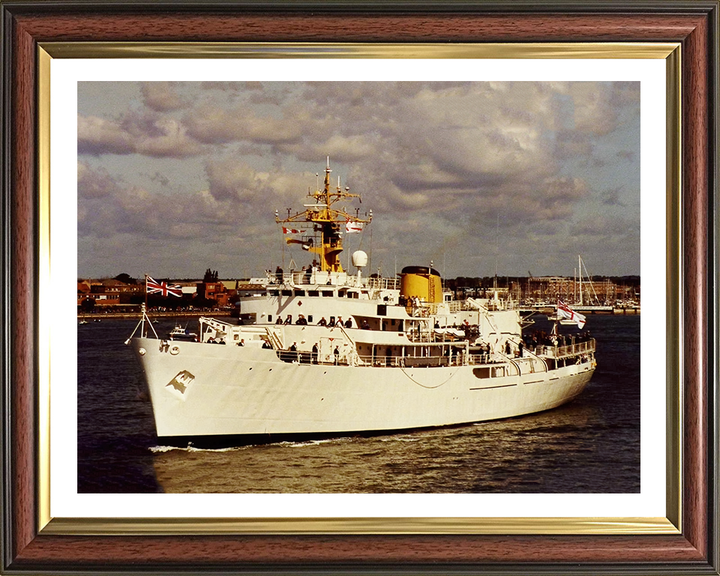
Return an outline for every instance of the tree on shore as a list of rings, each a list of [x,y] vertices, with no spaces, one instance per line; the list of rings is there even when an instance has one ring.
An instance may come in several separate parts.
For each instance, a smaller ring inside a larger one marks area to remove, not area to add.
[[[115,279],[126,284],[130,284],[134,285],[138,283],[138,281],[130,276],[130,275],[126,273],[122,273],[113,278]]]
[[[96,305],[96,300],[89,296],[82,300],[80,307],[81,307],[82,312],[88,313],[93,311]]]

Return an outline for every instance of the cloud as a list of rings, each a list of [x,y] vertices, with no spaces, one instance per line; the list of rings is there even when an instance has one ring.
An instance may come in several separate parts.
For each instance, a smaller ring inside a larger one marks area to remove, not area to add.
[[[588,158],[592,156],[595,151],[597,143],[595,138],[586,133],[567,129],[557,131],[554,145],[554,152],[558,157],[567,158]]]
[[[599,212],[589,217],[585,217],[574,225],[571,229],[571,234],[577,236],[603,238],[623,237],[629,235],[636,235],[639,231],[639,226],[637,222],[621,216],[616,216],[603,212]]]
[[[206,164],[205,169],[209,186],[209,193],[215,201],[232,205],[246,216],[258,217],[269,224],[274,222],[273,214],[276,209],[282,212],[289,207],[294,212],[300,210],[303,202],[307,201],[307,194],[310,187],[314,190],[318,178],[313,174],[305,172],[271,171],[257,170],[247,163],[238,161],[233,157],[222,160],[209,160]],[[319,180],[319,187],[323,185],[322,174]]]
[[[188,136],[185,126],[173,117],[150,112],[144,113],[128,112],[118,121],[91,116],[78,116],[78,153],[96,156],[107,154],[139,154],[151,157],[166,157],[181,158],[199,154],[202,148],[200,144]]]
[[[578,82],[570,84],[569,92],[573,99],[574,111],[574,128],[579,131],[601,136],[606,135],[617,127],[619,119],[619,112],[618,101],[628,97],[632,92],[628,90],[618,92],[611,83]]]
[[[151,181],[160,183],[162,186],[166,187],[170,185],[170,179],[166,176],[156,171],[150,178]]]
[[[542,242],[572,250],[583,238],[595,238],[592,219],[585,221],[590,210],[618,211],[635,204],[639,143],[639,92],[637,83],[439,82],[378,82],[251,83],[217,82],[209,83],[138,83],[139,99],[111,119],[84,108],[78,119],[80,159],[103,169],[82,168],[82,201],[92,205],[82,228],[94,217],[93,235],[138,234],[156,241],[156,229],[179,241],[182,235],[225,245],[224,235],[268,237],[274,228],[273,210],[300,209],[309,187],[315,189],[315,171],[322,173],[326,155],[331,156],[333,187],[339,174],[343,184],[363,196],[362,210],[375,210],[375,230],[385,233],[383,251],[402,243],[422,251],[450,245],[471,257],[473,246],[492,246],[499,221],[508,247],[528,254]],[[124,155],[123,170],[132,162],[145,180],[143,185],[130,185],[112,170],[112,155]],[[189,160],[179,173],[168,173],[167,157]],[[258,244],[257,260],[269,250]],[[199,166],[197,174],[188,179],[191,166]],[[106,206],[92,203],[102,197]],[[399,230],[410,225],[404,238]]]
[[[80,200],[86,200],[99,199],[116,196],[121,190],[115,178],[111,176],[105,168],[91,169],[85,162],[78,162],[78,195]]]
[[[209,144],[219,144],[240,141],[249,141],[266,144],[272,144],[294,142],[302,137],[302,115],[295,117],[287,113],[278,118],[267,115],[261,115],[254,113],[243,105],[229,110],[208,105],[195,110],[185,118],[189,135],[198,141]]]
[[[221,161],[209,160],[205,168],[209,183],[209,193],[217,200],[229,200],[240,201],[253,198],[264,185],[268,178],[268,174],[259,174],[246,164],[229,160]]]
[[[616,156],[620,159],[627,162],[635,162],[638,156],[637,152],[626,150],[622,150],[617,152]]]
[[[308,142],[299,138],[294,141],[281,142],[275,147],[278,151],[292,155],[297,159],[309,162],[321,162],[323,157],[329,156],[338,162],[355,162],[362,159],[369,159],[375,156],[381,142],[370,134],[357,134],[353,135],[333,134],[324,140]]]
[[[78,217],[79,235],[106,238],[119,234],[130,234],[153,240],[160,240],[164,238],[213,240],[219,230],[229,234],[243,216],[237,203],[218,200],[207,190],[201,190],[191,194],[165,193],[156,193],[109,175],[103,168],[94,169],[81,162],[78,175],[80,205]]]
[[[611,189],[604,192],[601,196],[602,204],[608,206],[613,206],[626,207],[627,203],[621,200],[622,186],[617,188]]]
[[[144,104],[150,109],[159,112],[166,112],[176,110],[183,108],[187,105],[186,101],[177,93],[176,89],[177,83],[167,82],[145,82],[141,84],[141,90]]]
[[[130,134],[122,130],[115,122],[92,116],[80,116],[78,120],[78,153],[83,154],[97,155],[106,154],[129,154],[135,152],[135,145]]]

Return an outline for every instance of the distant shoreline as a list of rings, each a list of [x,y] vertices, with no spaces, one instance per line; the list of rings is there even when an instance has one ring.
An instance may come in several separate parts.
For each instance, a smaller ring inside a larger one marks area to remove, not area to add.
[[[164,312],[151,312],[147,314],[151,319],[184,318],[198,318],[202,316],[221,317],[227,317],[232,314],[228,311],[186,311],[182,312],[166,311]],[[140,319],[140,312],[96,312],[92,313],[77,313],[78,320],[87,320],[91,321],[103,319]],[[615,308],[612,311],[599,313],[605,315],[640,315],[640,308],[632,309]],[[551,309],[537,311],[542,315],[551,312]],[[592,312],[583,312],[586,314],[596,314]]]
[[[164,312],[148,312],[148,315],[151,319],[156,318],[197,318],[202,316],[223,317],[231,316],[229,311],[216,311],[212,312],[206,311],[186,311],[182,312],[166,311]],[[140,312],[95,312],[91,313],[77,313],[78,320],[120,319],[140,319]]]

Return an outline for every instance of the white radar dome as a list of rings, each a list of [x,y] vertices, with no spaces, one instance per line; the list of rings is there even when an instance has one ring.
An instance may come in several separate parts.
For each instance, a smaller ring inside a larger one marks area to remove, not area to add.
[[[363,251],[359,250],[352,253],[352,262],[355,267],[360,268],[367,266],[368,260],[368,255]]]

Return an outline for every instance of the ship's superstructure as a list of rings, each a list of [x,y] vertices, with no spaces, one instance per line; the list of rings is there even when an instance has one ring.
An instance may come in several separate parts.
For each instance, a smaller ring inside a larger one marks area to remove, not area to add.
[[[595,341],[587,336],[544,335],[539,339],[523,334],[520,314],[511,301],[494,298],[456,300],[443,290],[439,273],[431,265],[405,267],[398,278],[363,277],[368,255],[360,251],[353,253],[354,274],[343,269],[340,261],[343,234],[361,229],[372,221],[372,213],[353,215],[336,204],[356,197],[346,188],[331,189],[329,161],[322,189],[311,193],[303,211],[276,219],[291,243],[301,244],[314,261],[300,270],[270,272],[265,295],[241,298],[239,324],[201,317],[196,341],[151,337],[146,333],[147,317],[139,324],[140,336],[131,340],[147,377],[158,437],[181,440],[226,436],[265,435],[330,435],[351,432],[375,432],[459,424],[521,415],[553,408],[574,398],[584,389],[595,368]]]

